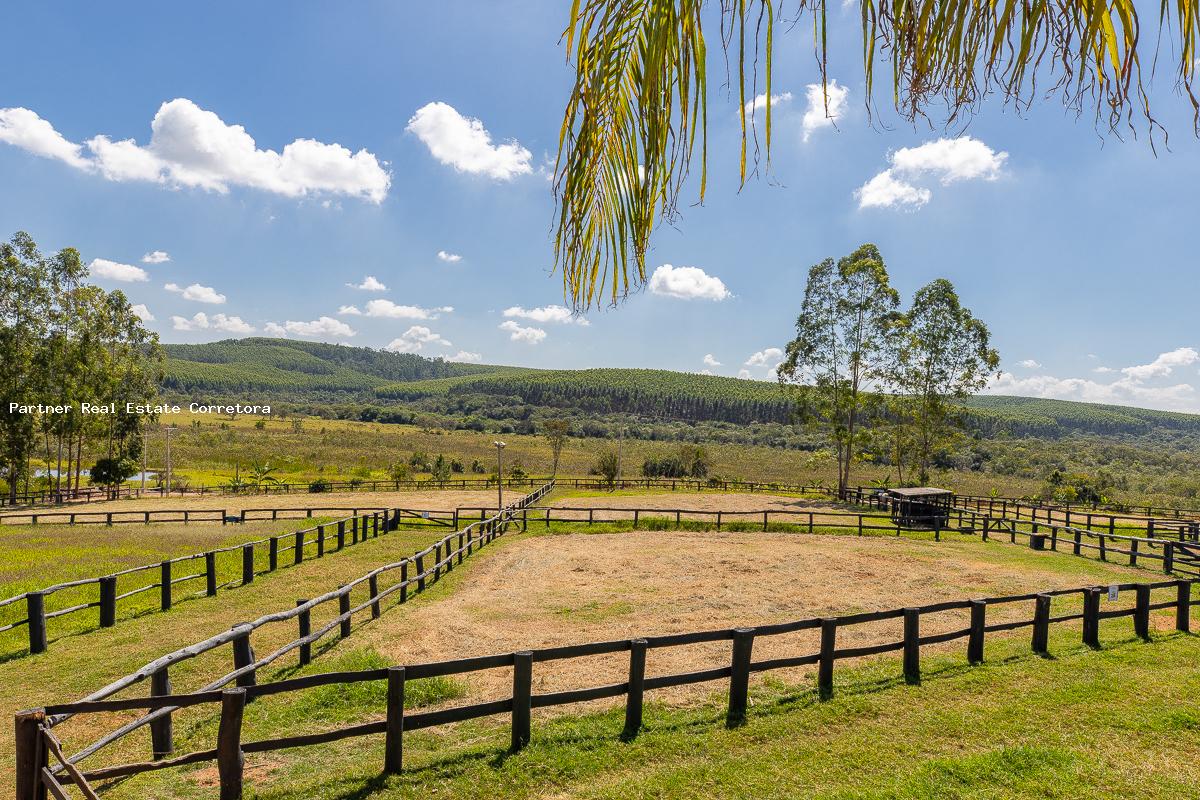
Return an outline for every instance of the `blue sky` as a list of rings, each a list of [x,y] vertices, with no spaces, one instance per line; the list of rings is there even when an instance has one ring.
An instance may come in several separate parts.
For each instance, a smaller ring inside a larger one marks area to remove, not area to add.
[[[829,73],[846,92],[835,126],[810,111],[806,87],[816,79],[808,22],[777,40],[776,93],[774,146],[771,174],[738,190],[736,99],[721,88],[720,49],[711,47],[709,198],[657,235],[646,268],[660,278],[619,307],[572,320],[549,308],[563,303],[561,279],[550,273],[553,204],[548,174],[571,74],[558,40],[566,15],[561,1],[413,3],[122,4],[120,14],[96,4],[8,2],[0,10],[0,24],[10,35],[0,58],[0,235],[27,229],[46,250],[76,245],[104,287],[124,289],[167,343],[274,334],[509,364],[562,368],[598,366],[653,367],[765,378],[792,330],[809,264],[871,240],[881,247],[896,287],[906,296],[933,277],[951,278],[966,304],[990,325],[1006,371],[995,391],[1200,411],[1200,361],[1194,319],[1200,151],[1186,104],[1164,86],[1155,88],[1156,114],[1173,135],[1154,155],[1145,139],[1100,137],[1088,116],[1078,119],[1051,99],[1021,117],[994,101],[966,129],[907,124],[885,105],[872,121],[864,110],[856,8],[842,9]]]

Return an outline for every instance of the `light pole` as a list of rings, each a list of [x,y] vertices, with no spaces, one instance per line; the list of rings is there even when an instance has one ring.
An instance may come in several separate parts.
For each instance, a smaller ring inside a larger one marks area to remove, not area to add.
[[[170,497],[172,472],[170,443],[171,439],[171,434],[175,428],[172,424],[165,427],[166,451],[166,473],[165,492],[167,497]]]
[[[506,444],[502,441],[494,441],[494,446],[496,447],[497,457],[498,498],[498,512],[503,510],[503,484],[502,461],[502,451]]]

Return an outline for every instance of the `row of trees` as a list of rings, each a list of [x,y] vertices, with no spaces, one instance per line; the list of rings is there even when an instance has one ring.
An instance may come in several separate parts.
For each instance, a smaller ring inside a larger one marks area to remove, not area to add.
[[[957,401],[984,387],[1000,364],[986,325],[962,305],[950,281],[937,279],[917,291],[908,310],[901,311],[899,294],[891,287],[884,261],[876,245],[866,244],[836,262],[828,258],[811,267],[795,336],[777,373],[782,381],[796,385],[800,418],[827,436],[836,457],[838,490],[848,487],[852,463],[869,449],[886,451],[902,485],[907,478],[926,483],[933,456],[960,428],[962,412]]]
[[[143,445],[142,433],[149,416],[127,413],[125,403],[152,404],[162,377],[162,357],[156,334],[146,330],[121,291],[108,292],[85,281],[89,272],[75,248],[66,248],[50,256],[43,255],[30,235],[20,231],[0,247],[0,411],[0,475],[13,499],[21,482],[28,486],[33,458],[40,458],[48,467],[51,488],[60,491],[78,490],[86,458],[97,457],[91,468],[93,483],[116,484],[133,474]],[[83,414],[80,405],[85,402],[100,405],[114,404],[111,413]],[[11,405],[54,407],[45,413],[10,412]]]

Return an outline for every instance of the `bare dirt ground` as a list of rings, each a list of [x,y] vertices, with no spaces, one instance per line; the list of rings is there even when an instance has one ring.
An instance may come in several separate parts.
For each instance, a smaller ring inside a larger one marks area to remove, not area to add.
[[[459,506],[471,506],[496,505],[496,491],[474,491],[435,490],[429,491],[304,493],[241,496],[221,495],[131,499],[72,504],[68,506],[38,509],[38,514],[62,511],[78,513],[139,511],[164,509],[173,510],[223,509],[232,513],[245,509],[296,508],[404,508],[420,510],[451,510]],[[26,514],[27,510],[0,510],[0,514]]]
[[[996,596],[1122,580],[1146,580],[1147,573],[1059,555],[1040,557],[1010,545],[972,541],[934,543],[906,539],[810,536],[772,533],[666,532],[543,535],[513,542],[471,567],[471,574],[453,594],[363,630],[361,642],[372,646],[392,662],[409,664],[551,646],[745,626],[975,597]],[[627,658],[619,654],[535,664],[535,693],[625,681]],[[730,644],[722,642],[649,651],[648,677],[729,665]],[[815,631],[756,639],[754,660],[816,653],[819,648]],[[839,649],[901,639],[900,619],[839,629]],[[499,698],[512,691],[509,669],[464,675],[471,699]],[[922,634],[962,629],[968,623],[966,611],[922,617]],[[1032,618],[1032,602],[989,607],[988,622]],[[656,698],[677,702],[724,687],[715,683],[654,693]],[[807,680],[808,669],[773,672],[785,680]],[[1055,601],[1056,614],[1074,600]],[[941,647],[965,649],[965,639]]]

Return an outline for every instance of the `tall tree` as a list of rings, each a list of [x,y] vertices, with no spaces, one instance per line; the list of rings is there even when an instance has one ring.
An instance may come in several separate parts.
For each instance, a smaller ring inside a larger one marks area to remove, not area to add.
[[[898,339],[898,355],[891,378],[899,395],[906,401],[911,422],[914,463],[920,483],[928,483],[930,466],[936,450],[947,442],[956,430],[962,410],[958,401],[983,388],[999,369],[999,354],[990,345],[990,334],[986,325],[962,305],[952,284],[946,279],[937,279],[917,291],[910,310],[903,316]]]
[[[897,319],[898,295],[890,285],[884,261],[877,247],[867,243],[836,263],[829,258],[811,267],[800,314],[796,324],[796,337],[787,345],[785,359],[778,368],[779,379],[799,385],[799,411],[802,419],[821,430],[828,436],[837,460],[839,497],[847,488],[853,460],[865,443],[867,431],[862,417],[875,398],[866,390],[886,375],[892,331]]]
[[[827,0],[708,2],[704,0],[572,0],[564,42],[576,73],[560,132],[555,188],[558,213],[555,238],[556,265],[563,273],[566,293],[578,310],[619,298],[645,281],[645,257],[655,223],[676,217],[681,192],[695,161],[699,162],[698,197],[704,201],[707,178],[707,50],[704,24],[710,8],[715,9],[741,117],[740,174],[742,181],[757,168],[759,137],[752,99],[762,90],[766,105],[762,136],[769,166],[772,126],[773,61],[777,13],[789,28],[805,13],[810,15],[822,86],[827,85]],[[860,0],[865,99],[870,107],[877,57],[889,63],[891,96],[899,113],[909,121],[942,115],[946,123],[963,123],[994,93],[1023,110],[1037,97],[1056,97],[1078,113],[1093,110],[1098,127],[1133,127],[1135,113],[1150,128],[1152,142],[1157,128],[1140,68],[1146,55],[1158,68],[1171,67],[1177,88],[1194,110],[1194,126],[1200,132],[1200,103],[1191,89],[1200,65],[1200,0],[1163,0],[1159,6],[1159,35],[1141,38],[1142,24],[1136,0],[1058,0],[1051,2],[928,0]]]
[[[556,477],[562,451],[570,431],[570,422],[565,419],[551,419],[543,423],[543,432],[550,445],[552,453],[552,477]]]

